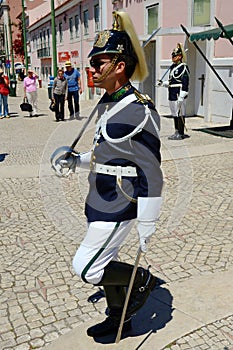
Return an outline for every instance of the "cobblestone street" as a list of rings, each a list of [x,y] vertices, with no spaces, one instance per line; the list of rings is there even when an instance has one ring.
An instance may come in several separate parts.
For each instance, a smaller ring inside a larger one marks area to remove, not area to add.
[[[21,112],[19,106],[22,100],[22,86],[19,82],[16,97],[9,97],[9,105],[11,118],[0,120],[0,188],[1,196],[0,219],[1,244],[0,285],[0,350],[22,350],[43,349],[61,336],[91,320],[94,322],[105,310],[105,299],[93,304],[88,302],[87,298],[99,289],[81,282],[72,269],[72,258],[86,231],[86,225],[84,213],[84,202],[87,191],[87,172],[83,169],[67,178],[57,178],[51,170],[49,160],[52,153],[57,147],[71,144],[97,101],[81,101],[81,120],[68,120],[62,123],[56,123],[53,114],[48,108],[49,102],[46,89],[38,89],[39,116],[31,118],[25,113]],[[182,141],[171,141],[166,138],[173,131],[173,123],[171,119],[162,117],[161,139],[162,143],[162,165],[165,181],[163,194],[164,200],[160,218],[148,252],[140,261],[143,266],[151,265],[151,271],[166,282],[160,289],[172,293],[179,292],[182,285],[191,285],[198,279],[211,281],[216,292],[216,300],[223,310],[215,309],[215,302],[210,311],[202,300],[202,292],[205,293],[205,284],[200,284],[197,300],[191,290],[186,293],[191,297],[185,305],[196,320],[203,324],[166,341],[163,346],[157,347],[145,342],[140,349],[157,350],[167,349],[176,350],[233,350],[233,322],[232,291],[229,287],[233,277],[233,139],[222,138],[193,130],[207,124],[201,118],[188,118],[187,123],[189,138]],[[122,260],[130,263],[134,263],[138,245],[137,233],[134,229],[121,251]],[[79,145],[79,151],[90,149],[94,127],[92,122]],[[217,291],[223,274],[231,276],[224,295],[219,295]],[[139,348],[130,343],[129,337],[124,349],[135,350]],[[159,335],[160,329],[152,335],[154,343]],[[168,321],[163,327],[175,325]],[[87,349],[78,346],[77,350]],[[98,348],[104,348],[103,344]]]

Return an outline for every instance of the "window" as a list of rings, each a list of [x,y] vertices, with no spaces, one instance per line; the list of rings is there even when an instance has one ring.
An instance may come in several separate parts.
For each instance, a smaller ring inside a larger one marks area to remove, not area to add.
[[[210,24],[210,0],[194,0],[193,3],[193,26],[206,25]]]
[[[40,31],[39,38],[39,47],[42,48],[43,36],[42,31]]]
[[[99,31],[100,27],[99,16],[99,4],[98,4],[94,6],[94,12],[95,26],[95,30],[96,32]]]
[[[44,28],[43,33],[43,47],[46,47],[46,31]]]
[[[50,47],[50,30],[48,27],[47,32],[47,47]]]
[[[74,32],[73,25],[73,18],[71,18],[73,17],[69,18],[69,27],[70,35],[70,39],[73,39],[73,30]]]
[[[86,10],[83,12],[84,22],[84,33],[86,36],[89,32],[89,17],[88,10]]]
[[[157,4],[153,6],[147,8],[148,22],[147,34],[152,34],[153,31],[158,28],[158,13],[159,5]]]
[[[76,15],[75,18],[75,37],[77,38],[79,35],[79,15]]]
[[[59,22],[59,27],[58,25],[59,29],[59,42],[62,43],[63,41],[63,33],[62,22]]]

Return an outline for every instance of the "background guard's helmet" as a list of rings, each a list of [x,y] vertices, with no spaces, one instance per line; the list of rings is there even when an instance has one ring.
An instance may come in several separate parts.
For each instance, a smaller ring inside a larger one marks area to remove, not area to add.
[[[105,30],[98,33],[94,43],[93,48],[87,57],[92,57],[99,54],[106,53],[110,53],[122,55],[127,55],[134,59],[136,63],[136,67],[133,76],[130,78],[142,81],[145,79],[148,74],[148,70],[144,53],[137,36],[132,22],[129,16],[126,12],[116,11],[112,13],[114,18],[113,27],[111,30]]]
[[[173,50],[171,56],[172,54],[172,58],[173,57],[180,55],[182,56],[182,60],[180,61],[185,62],[186,62],[186,54],[184,49],[181,43],[178,43],[176,48]]]

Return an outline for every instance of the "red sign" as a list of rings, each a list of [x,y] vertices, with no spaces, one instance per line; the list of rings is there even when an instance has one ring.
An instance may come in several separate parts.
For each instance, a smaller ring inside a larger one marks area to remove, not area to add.
[[[58,52],[58,59],[60,63],[63,62],[70,60],[70,56],[69,52]]]
[[[71,56],[74,57],[79,57],[79,53],[78,50],[73,50],[75,51],[71,51]]]

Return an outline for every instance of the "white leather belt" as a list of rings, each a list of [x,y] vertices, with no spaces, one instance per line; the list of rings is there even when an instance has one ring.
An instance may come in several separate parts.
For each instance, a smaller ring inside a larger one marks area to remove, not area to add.
[[[182,84],[172,84],[170,85],[168,86],[170,87],[182,87]]]
[[[127,166],[126,167],[118,166],[105,165],[97,163],[93,163],[93,166],[92,171],[96,173],[99,173],[109,175],[113,175],[118,177],[116,178],[121,178],[122,176],[135,177],[137,176],[136,168],[135,167]]]

